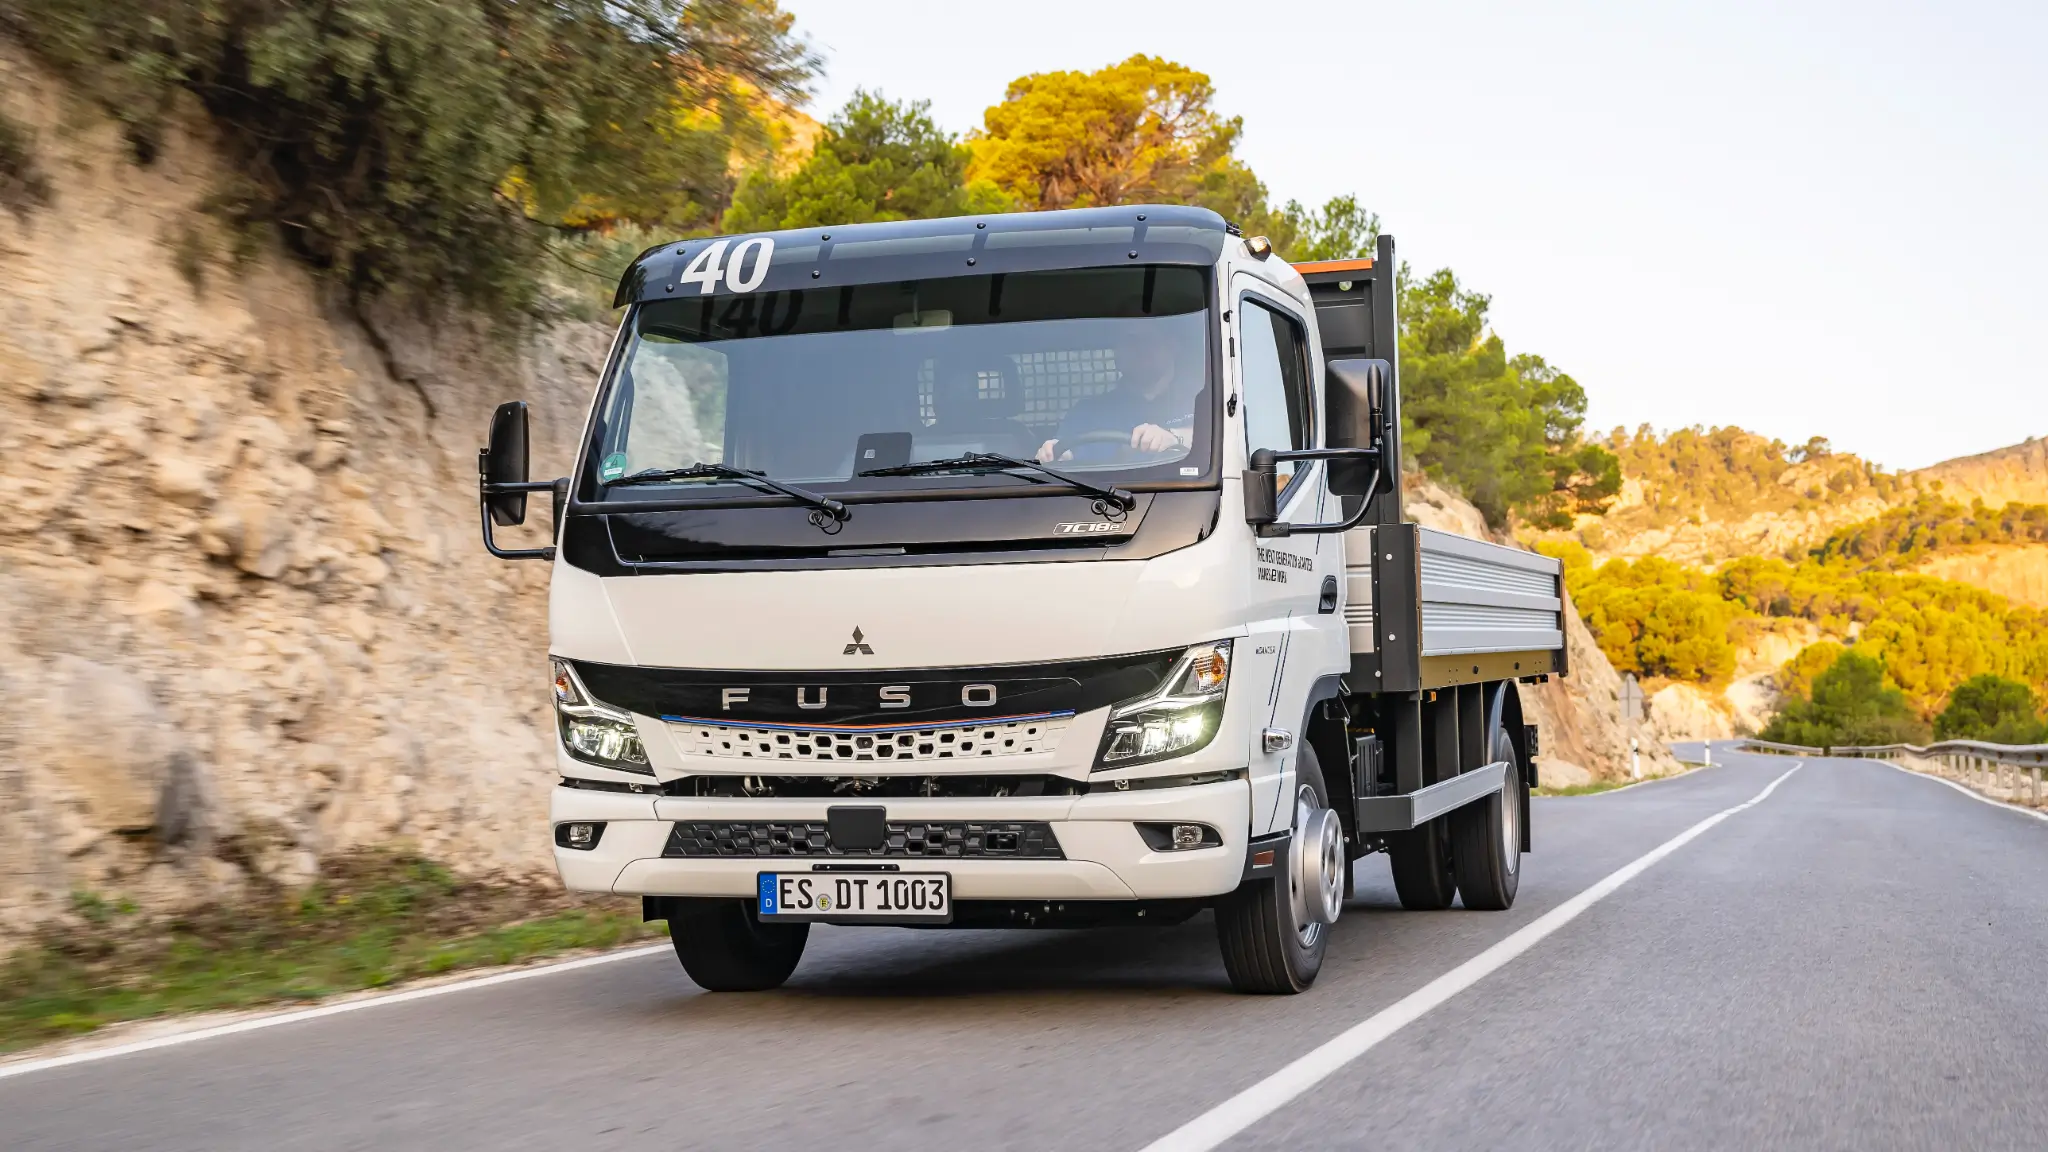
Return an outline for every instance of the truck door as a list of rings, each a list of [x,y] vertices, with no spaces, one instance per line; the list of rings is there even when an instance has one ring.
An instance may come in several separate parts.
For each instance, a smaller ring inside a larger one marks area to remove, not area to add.
[[[1316,679],[1330,670],[1325,632],[1339,629],[1342,616],[1322,609],[1324,578],[1342,573],[1341,544],[1334,536],[1309,535],[1255,540],[1250,565],[1248,684],[1260,684],[1268,692],[1252,730],[1249,760],[1254,788],[1254,821],[1268,830],[1287,825],[1293,808],[1280,800],[1290,793],[1294,749],[1266,753],[1259,730],[1269,727],[1287,730],[1299,744],[1306,695]],[[1238,351],[1238,389],[1246,454],[1261,448],[1298,449],[1321,445],[1310,333],[1299,306],[1249,277],[1240,277],[1234,308]],[[1322,465],[1282,463],[1280,470],[1280,520],[1306,523],[1327,519]]]

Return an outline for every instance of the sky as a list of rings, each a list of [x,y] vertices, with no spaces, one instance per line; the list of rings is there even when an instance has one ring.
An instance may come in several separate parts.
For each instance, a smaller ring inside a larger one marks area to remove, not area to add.
[[[858,88],[931,101],[933,116],[952,132],[972,131],[1013,78],[1033,72],[1095,69],[1144,51],[1209,73],[1221,112],[1244,119],[1242,156],[1280,202],[1358,193],[1417,271],[1446,266],[1493,300],[1492,323],[1511,353],[1537,352],[1578,380],[1589,396],[1588,428],[1735,424],[1797,444],[1815,436],[1898,470],[2048,435],[2048,372],[2036,357],[2048,281],[2048,3],[1551,3],[1045,0],[999,4],[905,0],[782,0],[827,63],[811,111],[824,119]]]

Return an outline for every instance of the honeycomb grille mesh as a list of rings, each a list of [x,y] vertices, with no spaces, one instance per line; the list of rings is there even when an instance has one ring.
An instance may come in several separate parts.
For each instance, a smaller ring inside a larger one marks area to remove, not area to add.
[[[975,822],[961,821],[887,822],[885,845],[874,850],[844,851],[833,844],[825,822],[724,821],[720,822],[679,822],[674,825],[662,855],[672,858],[730,857],[1015,858],[1059,860],[1065,857],[1046,822]]]
[[[921,761],[1015,756],[1051,750],[1072,719],[1062,716],[1046,719],[957,727],[876,732],[854,732],[826,729],[758,729],[745,726],[682,722],[674,725],[685,753],[731,759],[770,759],[809,762]]]

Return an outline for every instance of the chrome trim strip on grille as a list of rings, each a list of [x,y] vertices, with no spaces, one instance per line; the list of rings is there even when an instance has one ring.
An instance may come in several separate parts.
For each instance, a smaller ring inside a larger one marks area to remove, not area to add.
[[[1071,710],[938,722],[870,725],[784,724],[728,718],[691,717],[665,714],[660,717],[665,722],[690,725],[702,725],[720,728],[774,731],[831,733],[836,732],[871,734],[898,732],[933,731],[943,729],[1068,719],[1077,714]]]

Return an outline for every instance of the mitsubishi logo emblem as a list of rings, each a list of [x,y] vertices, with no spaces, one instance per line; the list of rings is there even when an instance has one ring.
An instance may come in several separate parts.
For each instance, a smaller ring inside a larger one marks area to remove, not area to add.
[[[865,642],[862,630],[857,625],[851,634],[851,642],[845,645],[843,655],[849,656],[858,654],[865,655],[874,655],[873,649]]]

